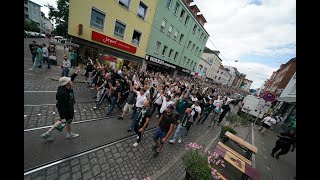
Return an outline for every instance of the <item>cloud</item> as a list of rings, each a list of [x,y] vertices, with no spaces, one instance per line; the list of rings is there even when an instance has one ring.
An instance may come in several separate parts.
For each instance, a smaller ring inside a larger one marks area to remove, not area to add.
[[[212,49],[221,51],[220,56],[224,65],[230,65],[238,68],[241,73],[245,73],[249,79],[254,80],[252,87],[259,87],[263,81],[270,77],[274,68],[271,64],[276,64],[270,60],[270,68],[267,63],[263,62],[258,59],[252,64],[243,59],[238,63],[234,63],[234,60],[244,56],[256,55],[268,58],[271,60],[281,56],[286,57],[291,54],[295,56],[296,46],[296,2],[291,0],[263,0],[259,1],[255,0],[230,0],[226,1],[216,0],[194,0],[194,3],[199,7],[200,11],[204,16],[208,22],[204,26],[210,35],[212,42],[208,41],[206,46]],[[257,68],[264,68],[264,71],[253,73],[246,68],[254,68],[250,66]],[[291,59],[284,59],[285,62]]]
[[[272,75],[273,71],[275,71],[278,69],[276,68],[270,67],[270,66],[258,63],[247,62],[243,62],[236,65],[233,67],[237,67],[238,71],[242,73],[246,74],[246,78],[250,80],[253,80],[253,82],[250,88],[252,89],[261,87],[262,83]],[[250,78],[253,77],[255,78]]]

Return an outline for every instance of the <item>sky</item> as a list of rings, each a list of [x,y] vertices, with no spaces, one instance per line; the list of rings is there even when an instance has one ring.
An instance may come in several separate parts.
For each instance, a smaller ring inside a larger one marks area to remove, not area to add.
[[[236,67],[240,73],[246,74],[246,78],[253,81],[251,88],[259,88],[265,80],[271,77],[273,71],[279,69],[280,65],[285,63],[296,56],[296,2],[292,0],[201,0],[195,0],[192,4],[196,4],[207,21],[204,27],[210,36],[206,46],[211,49],[220,51],[220,56],[223,65]],[[32,0],[36,3],[43,5],[48,3],[56,7],[56,0]],[[48,18],[48,8],[43,6],[41,10]]]

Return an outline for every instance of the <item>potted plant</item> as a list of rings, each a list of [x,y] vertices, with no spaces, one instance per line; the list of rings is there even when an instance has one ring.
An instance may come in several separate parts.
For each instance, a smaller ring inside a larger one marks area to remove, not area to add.
[[[186,149],[188,150],[182,159],[184,164],[186,168],[186,175],[185,179],[188,180],[203,180],[220,179],[219,175],[217,174],[218,168],[221,173],[221,167],[225,167],[224,162],[223,160],[218,159],[219,155],[217,153],[203,150],[202,146],[199,145],[195,143],[190,143],[186,145]]]
[[[220,139],[221,139],[223,143],[229,140],[228,139],[228,137],[224,134],[228,131],[233,134],[236,135],[236,131],[232,128],[229,126],[222,126],[221,129],[220,135]]]

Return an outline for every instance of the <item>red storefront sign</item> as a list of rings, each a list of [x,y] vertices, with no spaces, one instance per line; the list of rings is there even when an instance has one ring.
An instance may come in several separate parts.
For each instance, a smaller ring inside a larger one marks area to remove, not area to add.
[[[136,47],[130,45],[125,43],[112,38],[96,32],[92,31],[92,40],[93,40],[109,45],[120,49],[126,51],[133,53],[136,53]]]
[[[106,60],[114,62],[118,61],[117,60],[117,58],[112,56],[105,55],[104,57],[103,55],[103,59]]]

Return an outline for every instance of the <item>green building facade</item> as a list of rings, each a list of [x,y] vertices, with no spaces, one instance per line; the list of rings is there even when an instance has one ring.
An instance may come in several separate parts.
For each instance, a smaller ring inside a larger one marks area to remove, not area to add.
[[[190,6],[191,0],[158,0],[158,3],[148,43],[145,61],[145,68],[148,69],[158,71],[165,71],[176,74],[177,73],[185,73],[190,74],[195,71],[197,65],[201,58],[204,49],[208,39],[209,35],[203,27],[203,24],[207,22],[202,15],[199,15],[199,10],[196,5]]]

